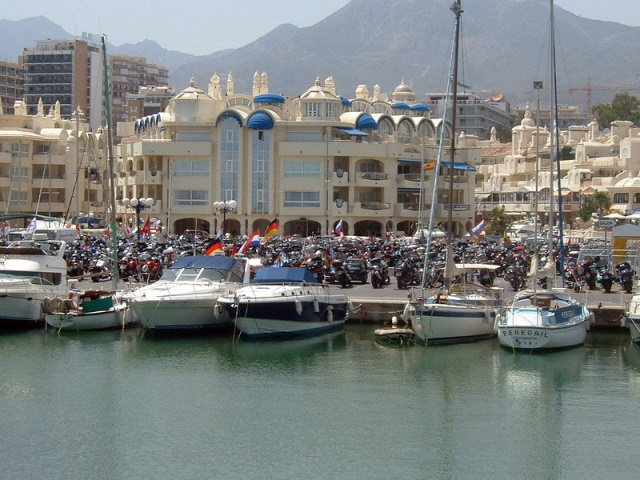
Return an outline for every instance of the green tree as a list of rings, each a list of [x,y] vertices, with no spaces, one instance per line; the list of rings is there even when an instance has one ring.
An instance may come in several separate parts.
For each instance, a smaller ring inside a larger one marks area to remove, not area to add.
[[[486,214],[486,235],[496,235],[504,237],[512,225],[512,222],[506,213],[504,208],[495,208]]]
[[[595,194],[586,196],[583,198],[579,212],[579,216],[583,221],[587,221],[592,218],[592,214],[595,213],[601,214],[611,208],[612,200],[608,192],[596,192]]]
[[[636,125],[640,125],[640,100],[636,97],[627,93],[619,93],[614,98],[613,103],[608,103],[598,104],[592,107],[592,113],[598,121],[601,127],[608,129],[613,121],[620,120],[631,121]]]

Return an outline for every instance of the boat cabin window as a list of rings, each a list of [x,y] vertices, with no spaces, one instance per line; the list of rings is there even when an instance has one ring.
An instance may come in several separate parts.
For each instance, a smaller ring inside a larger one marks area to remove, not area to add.
[[[195,282],[217,282],[224,281],[241,282],[243,277],[238,277],[236,273],[225,270],[213,269],[209,268],[205,269],[195,269],[191,268],[179,269],[173,269],[169,268],[162,276],[161,281],[166,281]]]
[[[13,271],[5,271],[0,274],[0,281],[15,280],[22,280],[29,283],[39,285],[60,285],[62,281],[62,274],[50,272],[35,272]]]

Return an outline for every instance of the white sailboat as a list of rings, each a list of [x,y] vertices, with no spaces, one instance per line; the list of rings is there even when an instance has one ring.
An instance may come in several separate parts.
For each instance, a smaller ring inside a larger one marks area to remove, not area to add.
[[[44,305],[46,323],[58,331],[65,330],[99,330],[119,328],[124,328],[135,323],[131,316],[127,315],[128,306],[122,295],[118,293],[117,228],[115,220],[114,169],[111,111],[109,89],[108,66],[106,59],[106,47],[104,36],[102,41],[105,82],[105,98],[107,110],[107,122],[109,170],[110,225],[114,268],[112,273],[113,291],[102,291],[90,290],[82,292],[73,292],[67,298],[54,297]],[[77,306],[73,301],[76,297],[79,301]]]
[[[448,229],[449,233],[446,268],[444,272],[446,283],[445,289],[433,291],[427,295],[424,290],[425,278],[421,288],[412,292],[403,314],[403,320],[411,322],[417,341],[427,344],[445,344],[475,341],[495,337],[495,320],[501,305],[501,288],[490,289],[478,284],[467,282],[468,273],[478,268],[489,269],[496,267],[492,265],[455,265],[453,259],[453,249],[451,244],[453,235],[453,176],[456,141],[456,112],[458,55],[460,28],[460,19],[462,12],[460,0],[456,0],[450,8],[456,17],[454,47],[450,88],[453,105],[452,111],[452,126],[449,169],[451,176],[449,183]],[[429,251],[431,241],[431,234],[434,230],[434,215],[437,196],[437,186],[433,193],[432,210],[429,226],[424,271],[428,270],[426,263],[430,260]],[[441,133],[440,150],[436,167],[437,172],[442,164],[444,137],[444,128]],[[449,109],[445,105],[445,117]]]
[[[561,288],[553,288],[550,280],[555,273],[555,266],[550,253],[547,265],[543,268],[538,268],[538,246],[536,242],[536,254],[533,260],[530,273],[532,287],[517,294],[511,304],[498,319],[497,324],[499,342],[503,346],[514,350],[537,351],[559,350],[583,345],[593,317],[586,306],[572,297]],[[550,0],[551,6],[550,22],[551,28],[551,40],[550,44],[551,56],[552,112],[552,124],[556,124],[550,135],[550,159],[550,192],[553,192],[553,173],[554,161],[559,162],[559,143],[557,127],[557,107],[555,72],[555,50],[554,7],[553,0]],[[549,253],[553,252],[553,195],[550,195],[549,224]],[[560,189],[560,173],[558,170],[558,212],[562,212]],[[559,226],[560,252],[564,250],[562,242],[562,215],[560,214]],[[538,178],[539,154],[537,146],[536,159],[536,184]],[[537,239],[537,194],[536,205],[535,233]],[[545,288],[538,288],[538,279],[546,279],[542,283]],[[535,88],[541,88],[541,83]]]

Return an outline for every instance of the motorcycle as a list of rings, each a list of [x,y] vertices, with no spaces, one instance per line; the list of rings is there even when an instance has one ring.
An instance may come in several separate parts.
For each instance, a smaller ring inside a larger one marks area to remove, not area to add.
[[[616,267],[618,274],[617,280],[618,282],[626,293],[632,293],[633,283],[633,278],[635,273],[628,262],[624,262]]]
[[[382,288],[385,284],[390,283],[390,279],[388,275],[388,268],[385,262],[379,259],[372,259],[368,264],[368,265],[372,287],[375,289]]]
[[[418,285],[422,282],[421,276],[421,272],[416,263],[410,260],[405,260],[400,266],[395,269],[395,275],[398,285],[398,289],[404,289],[411,285]]]
[[[340,284],[342,288],[348,288],[352,286],[352,281],[350,276],[344,265],[341,261],[334,261],[331,268],[335,279]]]
[[[91,279],[93,282],[97,282],[109,280],[112,278],[111,269],[108,260],[103,256],[98,256],[91,260],[89,267],[89,273],[92,274]]]
[[[614,279],[614,275],[609,269],[605,267],[600,270],[597,276],[598,282],[606,293],[610,293],[613,285]]]

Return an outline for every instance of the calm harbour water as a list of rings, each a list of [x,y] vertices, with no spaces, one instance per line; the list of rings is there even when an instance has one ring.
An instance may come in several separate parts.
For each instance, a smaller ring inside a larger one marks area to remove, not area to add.
[[[472,344],[434,347],[390,347],[375,342],[371,326],[349,326],[346,331],[321,337],[291,341],[234,343],[231,338],[192,338],[156,340],[140,336],[137,330],[56,335],[42,330],[0,334],[0,462],[2,479],[155,479],[536,479],[637,478],[640,459],[637,453],[640,404],[640,349],[621,334],[589,334],[586,347],[543,355],[513,353],[500,348],[496,339]]]

